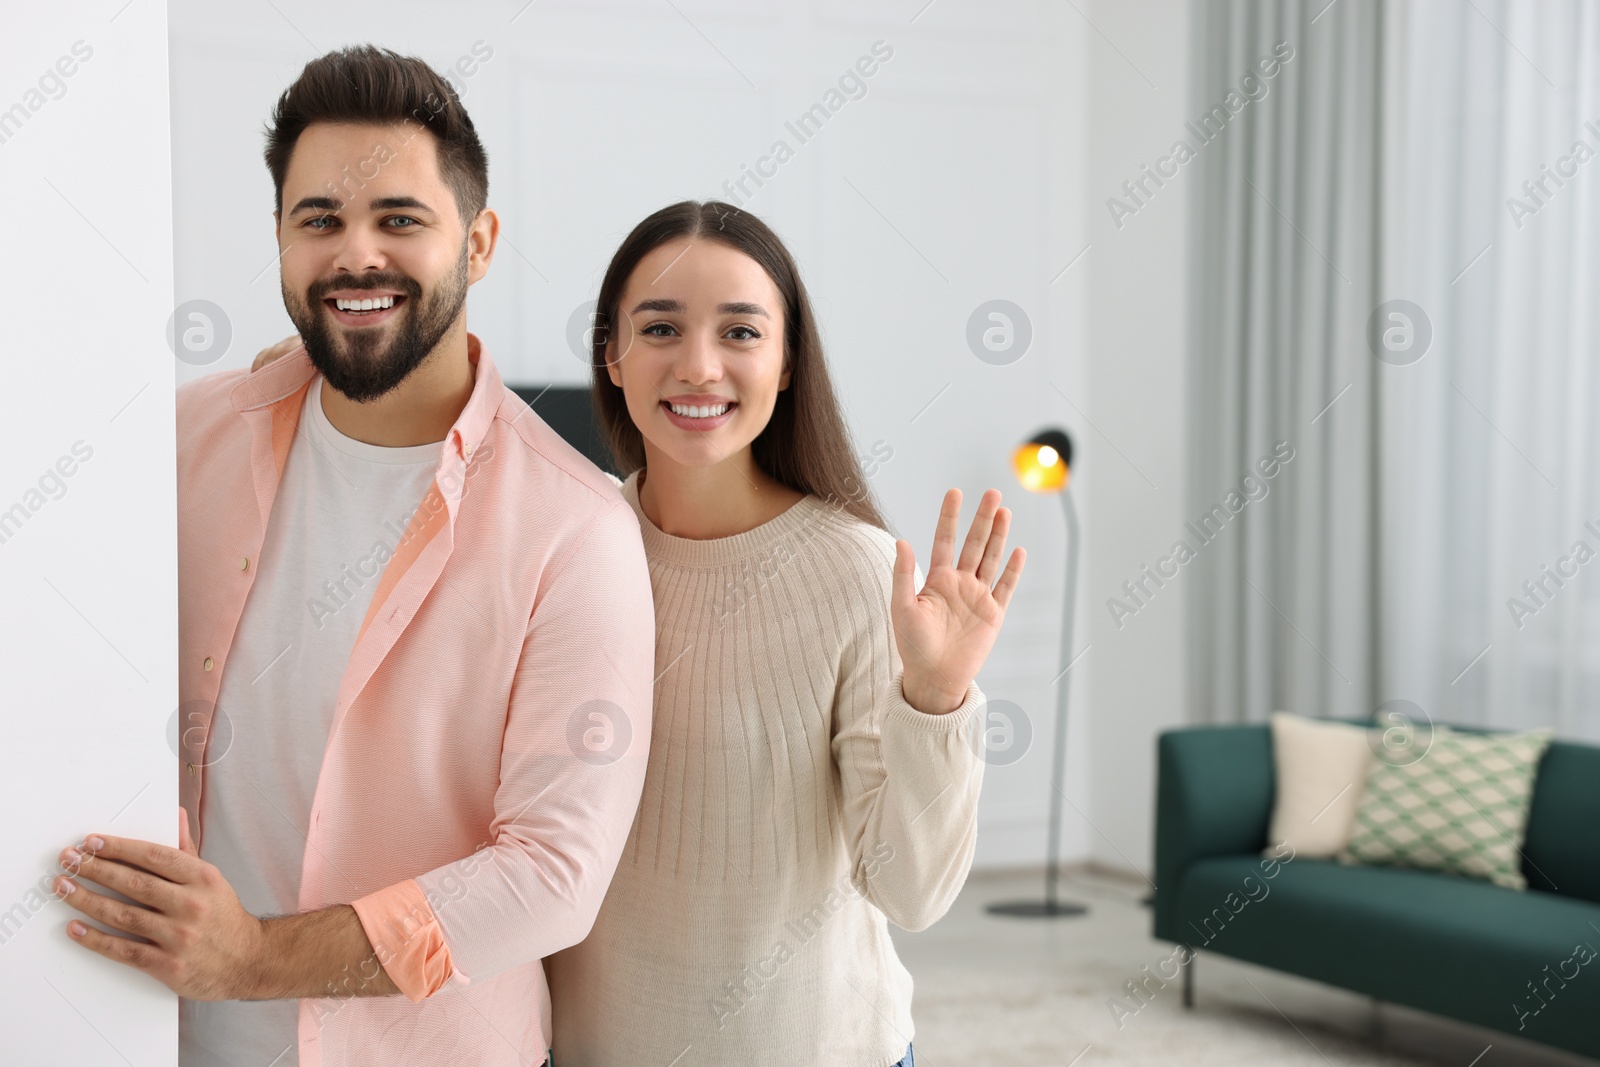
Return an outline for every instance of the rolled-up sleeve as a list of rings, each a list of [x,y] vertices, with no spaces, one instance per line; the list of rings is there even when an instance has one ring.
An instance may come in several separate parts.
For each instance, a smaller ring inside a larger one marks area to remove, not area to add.
[[[374,956],[402,994],[414,1002],[419,1002],[442,988],[453,975],[451,958],[436,916],[417,880],[409,879],[353,901],[352,905],[374,950]]]
[[[417,876],[412,890],[403,882],[355,902],[356,911],[391,979],[413,1001],[430,995],[453,979],[463,984],[541,959],[582,940],[591,929],[626,841],[640,799],[650,743],[656,624],[650,580],[636,517],[620,499],[579,535],[563,560],[548,567],[534,604],[511,691],[488,845],[467,857]]]

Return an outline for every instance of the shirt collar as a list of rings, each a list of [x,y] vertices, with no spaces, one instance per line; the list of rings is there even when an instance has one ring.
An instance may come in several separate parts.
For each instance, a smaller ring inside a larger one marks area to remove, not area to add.
[[[445,439],[451,445],[450,452],[467,462],[481,444],[503,399],[503,382],[486,348],[475,334],[467,332],[468,359],[475,367],[474,387],[466,404]],[[318,373],[303,345],[258,371],[247,375],[230,393],[230,400],[235,410],[242,413],[272,405],[303,390]]]

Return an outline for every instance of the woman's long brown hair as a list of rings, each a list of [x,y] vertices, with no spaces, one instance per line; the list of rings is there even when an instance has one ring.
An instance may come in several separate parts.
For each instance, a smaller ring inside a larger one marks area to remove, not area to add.
[[[613,323],[624,322],[618,306],[630,275],[645,256],[663,244],[683,237],[718,241],[752,258],[766,271],[784,301],[784,354],[790,373],[790,386],[778,393],[771,419],[752,443],[753,460],[765,474],[794,489],[833,503],[857,518],[887,531],[852,445],[827,369],[812,307],[791,255],[776,234],[757,217],[721,201],[683,201],[658,210],[639,223],[621,244],[604,275],[598,298],[591,351],[593,403],[620,475],[625,477],[646,464],[642,436],[628,412],[622,388],[612,382],[606,368]]]

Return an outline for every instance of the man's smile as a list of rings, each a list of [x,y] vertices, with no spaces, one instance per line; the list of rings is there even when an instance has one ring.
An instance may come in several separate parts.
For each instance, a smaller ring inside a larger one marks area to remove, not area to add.
[[[385,322],[399,314],[407,299],[405,295],[392,293],[375,294],[371,293],[362,294],[348,293],[324,298],[322,302],[336,321],[343,325],[355,327],[371,326]]]

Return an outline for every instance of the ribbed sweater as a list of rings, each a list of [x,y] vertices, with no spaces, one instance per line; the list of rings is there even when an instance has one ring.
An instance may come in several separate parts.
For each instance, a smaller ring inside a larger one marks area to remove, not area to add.
[[[965,881],[976,842],[975,818],[983,765],[972,745],[973,718],[984,698],[974,682],[957,711],[927,715],[905,702],[890,615],[894,537],[809,494],[776,518],[738,535],[701,541],[672,536],[655,527],[638,504],[637,471],[623,483],[623,495],[637,514],[650,569],[657,629],[654,718],[644,794],[619,865],[589,937],[549,959],[555,1063],[562,1067],[737,1065],[888,1067],[901,1059],[913,1035],[911,978],[896,956],[886,923],[921,930],[943,915]]]

